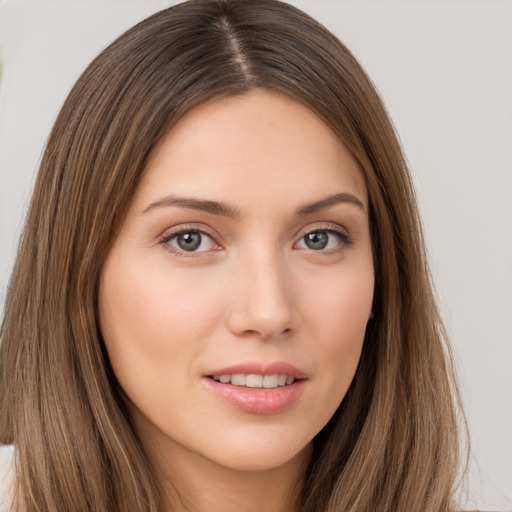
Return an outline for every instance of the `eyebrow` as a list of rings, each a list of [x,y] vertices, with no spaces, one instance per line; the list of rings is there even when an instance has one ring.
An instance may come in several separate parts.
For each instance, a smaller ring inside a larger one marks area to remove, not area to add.
[[[142,213],[146,213],[154,209],[162,207],[175,207],[203,211],[215,215],[227,217],[236,220],[242,219],[242,215],[239,210],[224,203],[210,200],[191,198],[170,195],[150,204]],[[337,204],[346,204],[353,205],[365,212],[365,207],[362,201],[355,195],[348,193],[337,193],[310,204],[301,207],[296,210],[296,215],[300,217],[306,216],[326,209]]]
[[[348,193],[337,193],[313,203],[302,207],[297,210],[297,216],[305,216],[328,208],[337,204],[348,204],[353,205],[365,212],[365,207],[362,201],[355,195]]]
[[[168,196],[150,204],[143,212],[144,213],[148,212],[156,208],[163,207],[175,207],[187,209],[192,209],[202,211],[216,215],[223,216],[234,219],[240,219],[241,215],[240,211],[227,205],[227,204],[215,201],[175,196]]]

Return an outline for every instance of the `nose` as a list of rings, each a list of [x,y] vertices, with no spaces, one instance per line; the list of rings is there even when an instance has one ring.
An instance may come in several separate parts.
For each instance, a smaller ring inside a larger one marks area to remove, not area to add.
[[[265,339],[275,339],[288,335],[297,329],[297,318],[295,314],[292,284],[289,270],[276,254],[265,255],[259,254],[241,262],[233,276],[233,291],[228,319],[229,329],[238,336],[253,336]]]

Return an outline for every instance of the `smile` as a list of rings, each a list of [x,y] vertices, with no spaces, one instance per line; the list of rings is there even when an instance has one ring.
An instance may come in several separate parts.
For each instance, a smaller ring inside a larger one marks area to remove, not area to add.
[[[226,374],[224,375],[215,375],[211,377],[215,381],[224,384],[229,384],[240,387],[257,388],[263,388],[268,389],[287,386],[292,384],[296,379],[292,376],[284,374],[263,375],[253,374]]]
[[[260,415],[270,415],[282,413],[292,407],[300,398],[309,379],[308,375],[294,365],[281,361],[267,363],[252,361],[233,365],[205,373],[202,380],[208,390],[221,401],[245,413]]]

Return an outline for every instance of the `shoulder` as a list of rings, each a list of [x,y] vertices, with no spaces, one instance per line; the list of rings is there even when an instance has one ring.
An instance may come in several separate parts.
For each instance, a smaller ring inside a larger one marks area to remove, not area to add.
[[[9,512],[12,498],[12,489],[14,482],[14,446],[0,446],[0,512]]]

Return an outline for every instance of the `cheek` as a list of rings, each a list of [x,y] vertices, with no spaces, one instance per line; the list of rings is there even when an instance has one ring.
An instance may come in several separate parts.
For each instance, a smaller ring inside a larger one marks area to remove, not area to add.
[[[346,280],[340,283],[339,288],[333,291],[333,299],[326,298],[318,304],[319,319],[323,316],[325,324],[331,330],[330,337],[334,340],[338,339],[343,340],[350,344],[351,341],[357,344],[362,342],[370,314],[373,298],[373,278],[367,277],[356,280],[352,278]]]
[[[374,286],[373,266],[367,265],[357,271],[349,272],[328,281],[317,282],[318,285],[323,284],[323,290],[317,285],[316,292],[310,296],[309,313],[309,330],[316,346],[317,370],[324,380],[330,404],[331,414],[339,406],[352,380],[358,365],[364,340],[366,329],[372,306]]]
[[[359,340],[363,337],[370,314],[373,300],[374,288],[374,271],[371,259],[366,258],[362,262],[341,268],[334,272],[319,273],[309,278],[309,282],[300,284],[303,290],[309,290],[309,294],[302,294],[303,300],[309,303],[301,308],[311,312],[310,318],[315,324],[319,332],[324,332],[326,338],[334,340]]]
[[[172,365],[186,364],[186,360],[191,354],[200,352],[207,344],[208,337],[222,312],[223,308],[216,293],[216,287],[196,273],[192,280],[189,273],[177,270],[171,272],[166,268],[146,266],[143,272],[141,266],[113,258],[115,265],[107,261],[103,273],[100,288],[100,322],[102,334],[114,369],[120,371],[124,368],[143,367],[145,363],[154,370]]]

